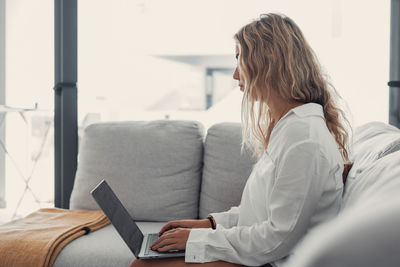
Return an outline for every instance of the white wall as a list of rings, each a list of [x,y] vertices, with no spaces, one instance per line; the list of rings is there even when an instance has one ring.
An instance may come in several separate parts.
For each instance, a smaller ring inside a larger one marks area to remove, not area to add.
[[[261,13],[274,12],[285,13],[297,22],[314,49],[331,81],[346,101],[357,125],[374,120],[387,122],[388,112],[388,89],[387,85],[389,62],[389,15],[390,1],[336,0],[305,0],[301,1],[265,0],[254,1],[222,0],[218,1],[210,0],[195,1],[177,0],[148,0],[144,1],[118,0],[88,0],[79,2],[79,69],[80,113],[91,105],[95,105],[94,95],[102,95],[106,100],[109,109],[116,110],[120,108],[128,110],[142,109],[159,97],[187,85],[192,84],[187,90],[203,90],[202,80],[197,70],[189,66],[149,58],[144,55],[173,54],[233,54],[234,44],[232,37],[236,31]]]

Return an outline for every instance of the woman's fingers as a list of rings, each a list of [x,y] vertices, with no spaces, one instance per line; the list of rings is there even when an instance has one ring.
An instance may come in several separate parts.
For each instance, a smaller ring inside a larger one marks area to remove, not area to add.
[[[166,252],[170,250],[179,250],[179,249],[176,243],[172,243],[174,244],[170,244],[162,247],[157,250],[160,252]]]
[[[164,232],[171,227],[172,222],[169,222],[163,226],[159,232],[159,236],[161,236],[163,232]]]
[[[160,248],[160,249],[164,247],[175,243],[175,239],[173,238],[165,238],[159,242],[151,247],[154,250],[156,250]]]
[[[171,230],[164,234],[160,237],[158,239],[151,247],[151,249],[156,250],[160,252],[167,251],[173,249],[175,249],[180,250],[185,249],[188,238],[190,234],[191,229],[177,228],[179,229],[175,229]],[[170,246],[173,245],[172,247]]]
[[[170,222],[169,222],[163,226],[159,233],[159,236],[161,236],[164,232],[174,228],[178,227],[179,223],[178,221],[172,221]]]
[[[171,221],[164,225],[160,231],[159,232],[159,236],[160,236],[167,231],[168,231],[175,228],[194,228],[192,227],[199,228],[208,228],[209,226],[208,227],[209,222],[208,219],[204,219],[204,220],[185,220]]]
[[[174,233],[176,229],[175,229],[168,231],[168,233],[166,233],[159,237],[151,246],[152,249],[153,247],[153,249],[157,247],[158,247],[159,243],[166,239],[171,237],[171,233],[172,234]]]

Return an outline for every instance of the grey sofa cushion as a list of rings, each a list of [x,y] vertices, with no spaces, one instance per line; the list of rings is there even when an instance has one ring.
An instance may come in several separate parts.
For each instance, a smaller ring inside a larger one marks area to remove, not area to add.
[[[354,205],[366,198],[372,197],[382,191],[386,186],[396,182],[396,179],[391,174],[396,173],[388,170],[388,166],[396,166],[396,162],[392,163],[390,159],[393,154],[400,150],[400,130],[390,125],[379,122],[370,122],[356,129],[355,133],[352,157],[354,163],[349,173],[347,181],[344,189],[343,208],[344,209]],[[398,175],[400,175],[399,169]]]
[[[355,130],[354,141],[352,147],[351,159],[354,163],[348,175],[349,179],[357,178],[360,173],[372,163],[380,158],[385,156],[393,152],[400,150],[400,130],[393,126],[380,122],[370,122],[359,127]]]
[[[380,158],[364,170],[357,179],[349,180],[344,198],[343,208],[337,218],[308,233],[303,242],[294,250],[294,255],[287,266],[306,267],[330,267],[336,266],[349,267],[356,266],[371,267],[375,266],[390,267],[398,267],[400,260],[400,233],[398,229],[400,224],[400,150]]]
[[[365,267],[398,267],[400,262],[400,233],[399,229],[400,221],[400,196],[393,198],[385,198],[380,201],[366,201],[364,206],[358,206],[348,210],[341,214],[331,222],[324,224],[312,231],[308,233],[304,240],[296,248],[293,255],[284,267]]]
[[[203,218],[212,212],[219,212],[228,210],[230,207],[238,205],[240,201],[243,189],[253,166],[256,160],[247,152],[242,155],[240,152],[242,137],[240,123],[220,123],[209,128],[205,142],[203,175],[201,188],[199,217]]]
[[[197,122],[189,121],[173,121],[164,120],[148,122],[123,122],[94,124],[87,127],[80,147],[77,173],[70,203],[71,209],[100,209],[89,193],[104,177],[135,220],[150,221],[164,221],[187,218],[196,218],[198,214],[198,204],[202,166],[203,144],[203,126]]]
[[[57,257],[53,266],[56,267],[111,267],[128,267],[129,265],[135,258],[133,254],[112,225],[108,225],[108,226],[80,237],[70,243],[65,247],[63,249]],[[165,223],[166,222],[136,222],[143,233],[151,233],[158,232]]]
[[[366,201],[375,199],[378,201],[383,198],[390,197],[395,197],[399,195],[400,189],[400,151],[397,151],[379,159],[372,164],[361,173],[356,179],[348,180],[346,184],[343,200],[342,210],[351,208],[352,206],[359,205],[364,206]]]

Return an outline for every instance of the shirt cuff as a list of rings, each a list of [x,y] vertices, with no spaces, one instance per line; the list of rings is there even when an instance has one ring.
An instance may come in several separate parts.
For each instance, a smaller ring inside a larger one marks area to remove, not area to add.
[[[212,213],[210,214],[214,219],[216,223],[216,225],[220,224],[221,225],[225,227],[223,228],[228,228],[229,226],[229,216],[224,212],[222,213]]]
[[[207,262],[205,251],[207,243],[205,242],[205,238],[207,235],[209,231],[213,231],[212,229],[208,228],[195,228],[197,229],[192,228],[189,235],[186,245],[185,252],[185,262],[192,263],[202,263]]]

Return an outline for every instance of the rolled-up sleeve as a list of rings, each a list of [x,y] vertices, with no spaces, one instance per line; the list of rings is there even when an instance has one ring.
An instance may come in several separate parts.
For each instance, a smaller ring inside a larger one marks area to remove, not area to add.
[[[329,166],[328,161],[321,151],[319,145],[310,140],[306,140],[295,144],[285,151],[276,167],[275,181],[269,195],[266,199],[268,219],[250,226],[235,226],[230,228],[230,224],[225,222],[217,225],[217,229],[192,229],[186,245],[186,262],[207,262],[221,260],[251,266],[259,266],[285,257],[305,233],[309,226],[310,218],[315,211],[323,190],[323,185],[329,175]],[[265,179],[273,179],[273,177],[265,177]]]

